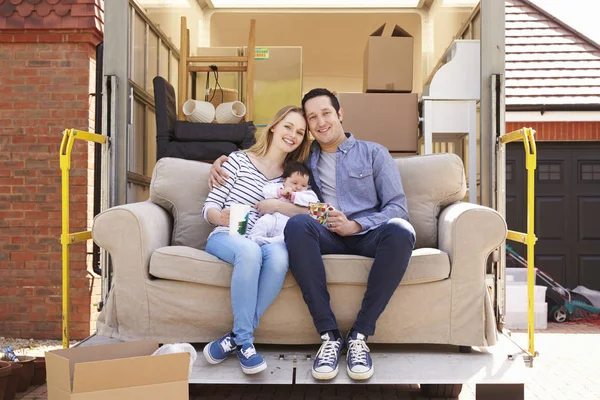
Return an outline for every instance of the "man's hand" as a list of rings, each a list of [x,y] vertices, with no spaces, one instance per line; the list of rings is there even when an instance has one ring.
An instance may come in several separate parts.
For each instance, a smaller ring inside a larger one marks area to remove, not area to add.
[[[220,212],[219,225],[224,226],[229,226],[230,216],[230,208],[226,208],[228,209],[225,209]]]
[[[222,164],[228,160],[227,156],[224,155],[215,160],[211,167],[210,171],[209,182],[208,182],[210,189],[218,188],[225,184],[225,179],[229,178],[229,174],[222,168]]]
[[[275,199],[267,199],[261,201],[257,203],[254,207],[260,214],[271,214],[278,211],[279,210],[279,206],[283,203],[281,200]]]
[[[333,211],[328,211],[326,225],[330,231],[336,233],[341,236],[349,236],[353,235],[362,231],[361,225],[354,221],[348,220],[344,213],[338,210],[331,210]]]
[[[283,198],[289,199],[291,198],[292,190],[293,189],[289,188],[284,187],[280,189],[280,196]]]

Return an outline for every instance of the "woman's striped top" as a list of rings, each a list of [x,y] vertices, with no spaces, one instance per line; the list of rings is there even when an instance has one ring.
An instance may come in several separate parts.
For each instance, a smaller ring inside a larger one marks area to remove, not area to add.
[[[245,152],[237,151],[230,154],[227,161],[222,166],[230,176],[220,188],[213,188],[210,192],[203,207],[203,216],[208,222],[207,215],[207,210],[214,207],[220,211],[229,207],[233,204],[241,204],[253,206],[260,201],[264,199],[263,192],[263,187],[269,183],[281,183],[283,178],[279,177],[270,180],[265,177],[256,167]],[[248,219],[247,231],[248,233],[261,215],[252,207]],[[218,226],[210,233],[221,232],[228,232],[230,228],[223,226]]]

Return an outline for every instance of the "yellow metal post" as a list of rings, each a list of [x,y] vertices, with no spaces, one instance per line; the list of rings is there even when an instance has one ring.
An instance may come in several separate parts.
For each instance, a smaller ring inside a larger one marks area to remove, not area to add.
[[[524,140],[526,151],[527,187],[527,234],[526,238],[527,252],[528,276],[528,321],[529,353],[535,356],[534,337],[534,320],[535,316],[534,309],[534,288],[535,284],[534,247],[537,239],[534,232],[535,210],[535,191],[536,147],[531,128],[526,128]]]
[[[71,130],[64,130],[60,151],[60,163],[62,187],[62,233],[61,237],[62,255],[62,344],[63,348],[69,348],[69,343],[70,333],[69,328],[70,324],[69,301],[70,297],[69,262],[69,252],[67,239],[65,240],[69,232],[69,181],[70,159],[70,151],[68,149],[70,142],[72,142]]]
[[[535,328],[535,312],[534,308],[535,284],[534,247],[537,240],[534,232],[535,210],[535,172],[537,161],[537,154],[534,136],[534,131],[530,128],[522,128],[520,130],[508,133],[500,138],[500,142],[504,144],[515,141],[523,141],[525,152],[527,176],[527,232],[523,233],[509,230],[507,235],[507,239],[526,244],[527,248],[527,264],[528,318],[528,336],[529,342],[528,351],[531,356],[535,356],[534,336]]]
[[[62,192],[62,230],[60,239],[62,250],[62,344],[63,348],[68,348],[70,339],[70,291],[69,258],[69,245],[76,242],[85,241],[91,238],[91,231],[70,233],[69,208],[69,175],[71,164],[71,154],[75,139],[78,139],[103,144],[107,142],[106,136],[72,129],[67,129],[63,133],[60,149],[60,161]]]

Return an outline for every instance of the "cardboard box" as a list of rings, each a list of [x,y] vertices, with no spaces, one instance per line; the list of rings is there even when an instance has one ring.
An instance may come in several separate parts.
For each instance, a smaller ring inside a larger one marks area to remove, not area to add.
[[[390,152],[417,152],[418,131],[418,94],[386,93],[340,93],[338,97],[343,113],[343,127],[346,132],[351,132],[359,139],[377,142],[387,147]]]
[[[215,108],[222,103],[231,102],[237,101],[239,96],[238,91],[234,89],[223,88],[222,90],[218,88],[215,91],[213,87],[209,89],[208,99],[213,99],[209,101],[214,105]],[[213,95],[214,92],[214,97]]]
[[[184,353],[150,356],[159,347],[157,342],[149,340],[138,341],[94,346],[84,346],[46,352],[46,361],[48,400],[123,400],[128,399],[163,400],[189,400],[188,378],[190,354]]]
[[[396,25],[393,30],[391,36],[382,36],[385,27],[385,23],[369,37],[364,54],[363,83],[363,92],[367,93],[372,92],[403,92],[408,93],[412,92],[413,82],[413,58],[414,38],[400,27]]]

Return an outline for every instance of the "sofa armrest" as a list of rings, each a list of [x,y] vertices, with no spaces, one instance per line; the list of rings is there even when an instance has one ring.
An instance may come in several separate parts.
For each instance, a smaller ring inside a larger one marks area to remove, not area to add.
[[[485,263],[490,253],[502,244],[507,234],[507,227],[503,217],[497,212],[491,208],[475,204],[463,202],[457,202],[445,208],[440,214],[438,228],[438,238],[439,248],[449,255],[452,270],[451,277],[455,278],[467,277],[477,273],[483,277],[485,273]],[[466,269],[469,265],[477,270]]]
[[[101,213],[95,217],[92,232],[92,236],[95,242],[110,253],[113,261],[115,278],[119,280],[132,280],[143,284],[144,280],[150,278],[149,271],[150,257],[156,249],[170,244],[173,224],[172,219],[168,212],[150,200],[146,201],[113,207]]]
[[[446,207],[440,215],[438,227],[439,242],[439,248],[449,255],[451,267],[450,277],[451,281],[451,322],[450,333],[453,343],[469,345],[491,345],[496,344],[497,338],[494,315],[485,282],[487,260],[491,252],[502,244],[506,237],[507,229],[504,219],[500,214],[491,208],[470,203],[459,202]]]

